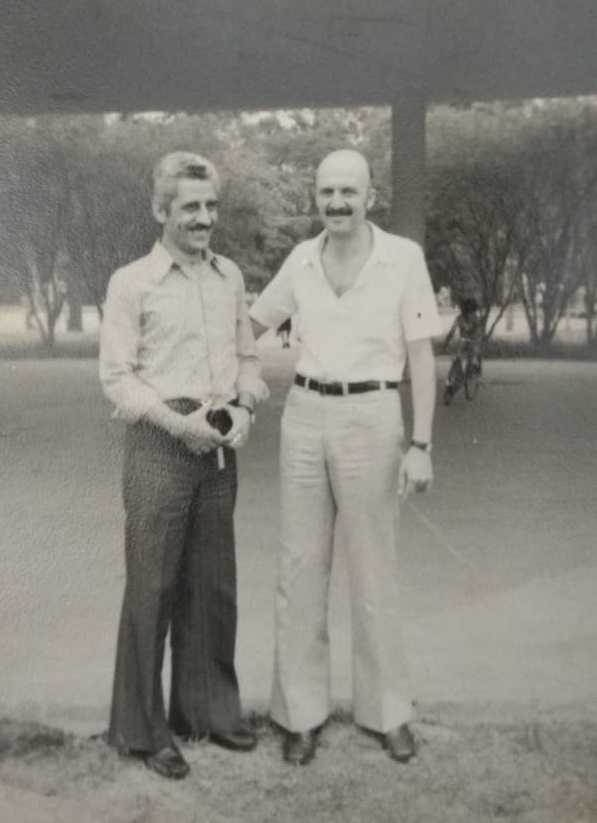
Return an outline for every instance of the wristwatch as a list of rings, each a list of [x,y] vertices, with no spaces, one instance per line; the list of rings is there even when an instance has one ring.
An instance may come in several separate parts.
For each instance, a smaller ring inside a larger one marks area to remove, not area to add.
[[[426,453],[426,454],[430,454],[432,449],[432,444],[420,441],[413,439],[411,442],[411,446],[416,448]]]

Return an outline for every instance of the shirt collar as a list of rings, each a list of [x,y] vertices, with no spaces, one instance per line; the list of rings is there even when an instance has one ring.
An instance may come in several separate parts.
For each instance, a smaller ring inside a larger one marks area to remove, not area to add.
[[[379,261],[383,263],[390,262],[394,259],[394,254],[391,243],[391,235],[381,229],[368,220],[367,224],[372,231],[373,239],[373,246],[371,258]],[[324,230],[314,238],[308,242],[308,247],[305,251],[304,264],[310,263],[315,265],[319,259],[328,235],[327,230]]]
[[[184,272],[182,266],[170,253],[158,239],[154,245],[149,256],[150,262],[156,281],[162,281],[174,266]],[[218,256],[209,247],[206,252],[205,262],[216,272],[222,276],[227,276],[219,261]]]

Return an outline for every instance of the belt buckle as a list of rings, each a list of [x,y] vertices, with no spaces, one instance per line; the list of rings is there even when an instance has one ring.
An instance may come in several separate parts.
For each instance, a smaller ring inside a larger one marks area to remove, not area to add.
[[[321,381],[319,381],[319,393],[322,397],[326,395],[326,386],[325,382]]]

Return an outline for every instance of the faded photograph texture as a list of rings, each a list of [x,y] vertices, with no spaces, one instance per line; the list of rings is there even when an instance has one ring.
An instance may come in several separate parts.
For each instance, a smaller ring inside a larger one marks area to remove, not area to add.
[[[108,0],[96,6],[75,0],[31,9],[8,3],[0,27],[0,820],[12,823],[385,822],[422,823],[592,823],[597,820],[597,592],[595,483],[597,462],[597,55],[593,42],[597,11],[590,3],[478,0],[172,1]],[[159,160],[178,152],[200,156],[183,172],[155,172]],[[412,285],[368,287],[389,262]],[[205,428],[212,405],[227,407],[231,434]],[[416,342],[430,340],[431,390]],[[328,298],[305,280],[319,265]]]

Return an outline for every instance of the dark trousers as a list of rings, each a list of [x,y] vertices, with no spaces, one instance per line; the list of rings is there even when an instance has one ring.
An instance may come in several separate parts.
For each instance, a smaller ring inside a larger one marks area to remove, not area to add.
[[[120,623],[109,735],[109,742],[120,749],[155,751],[171,743],[171,733],[200,734],[206,731],[230,731],[240,724],[239,692],[234,663],[237,615],[236,606],[236,572],[233,519],[237,485],[236,453],[225,448],[225,468],[219,470],[215,452],[205,456],[194,455],[180,442],[146,422],[128,426],[125,439],[124,480],[126,583]],[[172,671],[169,719],[166,719],[161,677],[167,630],[171,629]]]

